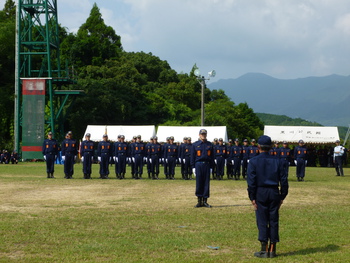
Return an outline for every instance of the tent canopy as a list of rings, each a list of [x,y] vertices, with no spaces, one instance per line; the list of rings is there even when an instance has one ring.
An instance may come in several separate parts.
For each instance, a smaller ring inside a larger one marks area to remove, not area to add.
[[[167,137],[173,136],[175,141],[180,142],[182,142],[183,138],[186,137],[191,137],[192,141],[193,142],[198,140],[199,136],[199,131],[203,128],[207,130],[207,137],[208,141],[213,141],[215,137],[216,138],[221,138],[226,142],[228,141],[227,136],[227,131],[226,126],[207,126],[203,127],[199,126],[159,126],[157,132],[158,141],[161,142],[165,142]]]
[[[302,139],[305,143],[320,144],[333,143],[337,140],[339,140],[339,135],[337,127],[332,127],[298,126],[270,126],[266,125],[264,129],[264,134],[270,136],[273,141],[280,141],[278,142],[286,141],[289,143],[298,143],[298,141]]]
[[[132,140],[133,136],[141,135],[142,140],[148,140],[155,135],[155,125],[143,126],[134,126],[112,125],[88,125],[84,134],[83,140],[85,140],[85,134],[90,132],[91,136],[91,140],[96,141],[101,141],[104,133],[108,135],[108,139],[112,141],[117,141],[118,135],[124,135],[126,141]]]

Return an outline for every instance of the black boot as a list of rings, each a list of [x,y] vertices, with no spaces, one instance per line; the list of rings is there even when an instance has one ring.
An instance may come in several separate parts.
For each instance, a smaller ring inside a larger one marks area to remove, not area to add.
[[[54,173],[51,173],[51,178],[55,178],[54,175]]]
[[[195,206],[195,208],[202,207],[203,207],[203,198],[202,197],[198,197],[198,202]]]
[[[207,198],[204,198],[203,201],[203,206],[209,208],[213,207],[207,203]]]
[[[269,256],[268,247],[268,243],[266,242],[261,242],[261,251],[257,252],[254,253],[255,258],[256,257],[263,258],[268,258]]]
[[[51,178],[51,177],[50,173],[47,173],[47,178]]]
[[[277,256],[276,253],[276,244],[278,243],[270,243],[269,247],[268,251],[269,249],[269,257],[272,258],[276,257]]]

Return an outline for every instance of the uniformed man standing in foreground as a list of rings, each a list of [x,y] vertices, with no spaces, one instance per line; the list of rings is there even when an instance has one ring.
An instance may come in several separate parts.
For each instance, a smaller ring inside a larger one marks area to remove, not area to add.
[[[276,256],[276,243],[279,242],[279,209],[288,193],[288,178],[285,172],[284,162],[283,162],[278,158],[269,154],[271,147],[271,137],[264,135],[258,139],[258,145],[260,152],[260,154],[250,160],[248,166],[247,182],[248,186],[248,195],[255,210],[257,226],[259,232],[258,239],[261,243],[261,251],[255,253],[254,256],[261,258],[272,258]]]
[[[72,177],[74,173],[74,165],[78,151],[77,150],[77,144],[76,140],[72,138],[72,133],[73,132],[69,131],[66,136],[66,138],[62,143],[61,152],[62,150],[62,159],[64,162],[64,168],[65,178],[68,179],[72,179]]]
[[[56,140],[52,138],[52,132],[49,132],[48,134],[48,138],[44,140],[42,148],[42,153],[44,157],[45,163],[46,161],[47,178],[54,178],[54,166],[55,160],[57,156],[58,152],[58,144]]]
[[[81,160],[83,164],[83,169],[84,179],[91,179],[92,168],[92,164],[94,155],[94,142],[90,140],[91,135],[92,134],[88,133],[85,135],[85,139],[81,144],[80,152],[81,156]]]
[[[191,151],[191,165],[193,168],[193,173],[196,177],[196,189],[195,194],[198,199],[198,204],[194,207],[205,207],[209,208],[211,207],[207,202],[208,197],[209,199],[210,193],[210,177],[211,171],[214,165],[214,158],[213,145],[207,139],[207,130],[201,129],[199,133],[200,140],[194,143],[193,143]]]

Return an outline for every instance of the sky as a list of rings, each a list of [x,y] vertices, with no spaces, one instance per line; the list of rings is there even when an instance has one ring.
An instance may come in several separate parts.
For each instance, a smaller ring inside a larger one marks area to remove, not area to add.
[[[99,7],[106,25],[112,26],[121,39],[124,50],[130,52],[149,52],[170,64],[177,72],[189,73],[195,63],[198,66],[202,75],[206,76],[209,71],[216,70],[216,77],[210,81],[222,79],[236,78],[250,72],[263,73],[279,79],[289,79],[336,74],[346,76],[350,75],[350,0],[159,0],[57,0],[59,23],[71,32],[76,32],[86,20],[94,3]],[[4,6],[5,0],[0,0],[0,9]]]

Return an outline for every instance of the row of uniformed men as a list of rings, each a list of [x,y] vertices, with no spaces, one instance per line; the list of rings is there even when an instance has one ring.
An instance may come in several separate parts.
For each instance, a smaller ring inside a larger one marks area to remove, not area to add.
[[[183,179],[192,179],[192,167],[190,163],[190,150],[192,145],[190,137],[185,137],[181,145],[175,144],[173,136],[167,138],[167,142],[163,145],[159,144],[156,136],[152,137],[148,143],[143,143],[140,136],[134,136],[132,143],[125,142],[125,135],[118,135],[118,141],[114,143],[109,141],[106,133],[98,144],[97,151],[98,161],[100,164],[100,178],[108,178],[109,173],[109,165],[114,159],[115,167],[115,173],[117,178],[121,179],[125,178],[126,167],[127,163],[131,164],[131,172],[133,178],[138,179],[142,177],[144,163],[147,163],[147,169],[148,177],[154,179],[158,179],[160,171],[159,167],[162,162],[164,169],[164,173],[167,179],[174,179],[176,163],[181,164],[181,173]],[[219,139],[214,139],[213,146],[215,164],[212,171],[213,179],[223,180],[225,165],[228,179],[240,179],[241,171],[244,179],[246,176],[248,163],[251,158],[259,154],[255,139],[251,139],[251,146],[246,138],[241,146],[238,138],[225,145],[222,138]],[[68,132],[61,148],[64,167],[65,178],[72,178],[74,171],[73,167],[78,151],[78,146],[76,140],[72,138],[72,132]],[[91,179],[91,167],[93,160],[95,151],[94,142],[90,140],[91,135],[87,133],[84,140],[81,145],[80,149],[81,159],[83,163],[83,168],[84,178]],[[47,166],[47,174],[48,178],[53,178],[54,170],[54,162],[58,152],[58,142],[52,138],[52,133],[48,132],[48,137],[43,144],[43,153]],[[302,180],[305,174],[305,168],[307,157],[307,152],[303,142],[301,140],[298,147],[295,148],[294,155],[299,162],[299,167],[297,164],[297,174],[298,180]],[[289,164],[291,156],[290,149],[285,141],[282,148],[277,146],[271,149],[270,154],[285,159]]]

